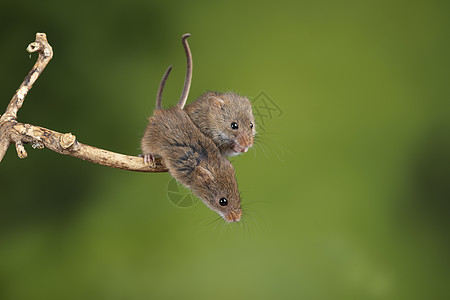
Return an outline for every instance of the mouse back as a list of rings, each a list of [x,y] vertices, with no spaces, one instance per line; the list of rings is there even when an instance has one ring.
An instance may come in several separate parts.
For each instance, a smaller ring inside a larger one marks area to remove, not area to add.
[[[156,110],[150,118],[144,135],[145,143],[149,152],[161,156],[171,175],[182,184],[190,189],[209,207],[218,213],[228,222],[239,221],[242,213],[238,188],[234,168],[230,162],[220,154],[219,150],[212,140],[203,134],[191,120],[184,110],[176,106],[169,109]]]
[[[196,126],[183,108],[188,95],[192,72],[192,60],[188,44],[186,40],[189,34],[184,34],[182,39],[187,58],[187,69],[185,83],[179,104],[171,108],[163,110],[161,106],[163,89],[172,67],[168,68],[163,77],[157,95],[156,108],[153,115],[149,117],[147,126],[141,141],[141,146],[145,162],[148,156],[153,161],[153,155],[161,156],[171,175],[182,184],[189,188],[209,207],[217,212],[228,222],[239,221],[242,214],[240,199],[234,168],[228,160],[222,156],[216,144]]]

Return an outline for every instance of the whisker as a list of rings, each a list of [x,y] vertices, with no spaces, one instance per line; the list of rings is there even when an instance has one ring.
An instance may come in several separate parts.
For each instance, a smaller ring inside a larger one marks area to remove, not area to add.
[[[211,214],[206,217],[202,218],[200,221],[200,230],[203,231],[210,227],[213,224],[217,222],[221,219],[221,216],[217,216],[216,214]]]
[[[256,151],[253,151],[253,148],[251,148],[250,151],[253,152],[254,156],[254,159],[256,159]]]
[[[259,146],[259,148],[262,152],[267,159],[268,157],[268,156],[265,150],[260,144],[256,143],[255,144],[258,148]]]
[[[271,145],[266,142],[259,140],[258,139],[255,143],[255,145],[259,146],[262,149],[269,149],[269,151],[267,152],[274,154],[277,159],[281,161],[284,161],[277,152],[276,150],[275,152]],[[277,145],[276,146],[277,148],[283,152],[287,152],[287,150],[282,149],[281,146]],[[268,157],[267,155],[266,157]]]
[[[218,225],[222,223],[223,222],[223,218],[219,217],[221,218],[219,218],[217,223],[213,229],[213,231],[216,231]],[[222,228],[223,230],[223,225]]]

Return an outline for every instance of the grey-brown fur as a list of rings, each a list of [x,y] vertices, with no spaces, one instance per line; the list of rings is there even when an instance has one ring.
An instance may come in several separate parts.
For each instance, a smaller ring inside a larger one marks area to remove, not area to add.
[[[246,98],[233,93],[206,92],[195,101],[187,105],[184,109],[187,113],[192,121],[200,130],[204,134],[213,140],[223,156],[233,156],[247,151],[252,146],[255,133],[254,118],[250,101]],[[238,125],[238,129],[232,129],[231,123],[235,121]]]
[[[233,167],[229,161],[221,155],[218,149],[211,139],[202,134],[183,110],[176,106],[166,110],[155,110],[153,116],[149,117],[149,121],[141,142],[141,147],[144,155],[153,154],[162,157],[171,175],[181,183],[193,191],[204,203],[217,212],[227,221],[238,221],[241,216],[240,197]],[[222,206],[218,203],[221,198],[225,198],[229,201],[227,206]]]
[[[161,110],[162,95],[163,89],[172,67],[167,69],[161,81],[157,94],[156,109],[150,118],[141,142],[141,147],[145,163],[152,163],[155,154],[161,156],[171,175],[181,183],[193,191],[208,206],[217,212],[228,222],[240,220],[242,213],[240,202],[240,197],[235,176],[234,168],[228,160],[222,156],[217,146],[209,137],[205,136],[192,121],[183,108],[189,92],[192,70],[192,59],[187,40],[188,34],[184,34],[182,40],[187,59],[187,68],[184,87],[179,103],[175,106],[166,110]],[[223,198],[227,201],[227,205],[221,205]]]

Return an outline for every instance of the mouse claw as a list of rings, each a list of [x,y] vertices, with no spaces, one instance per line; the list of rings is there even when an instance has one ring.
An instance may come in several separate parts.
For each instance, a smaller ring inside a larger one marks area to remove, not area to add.
[[[154,156],[151,154],[146,154],[144,155],[143,156],[144,160],[144,164],[150,166],[150,167],[155,168],[156,166],[156,164]]]

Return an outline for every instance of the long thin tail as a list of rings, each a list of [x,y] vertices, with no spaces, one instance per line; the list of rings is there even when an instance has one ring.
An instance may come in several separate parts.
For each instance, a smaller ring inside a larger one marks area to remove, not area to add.
[[[172,69],[172,66],[169,66],[169,67],[165,72],[160,83],[157,93],[156,108],[157,109],[161,109],[162,107],[162,96],[164,87],[167,79]]]
[[[185,51],[187,60],[187,64],[185,80],[183,89],[178,105],[182,110],[187,100],[190,88],[192,77],[192,65],[193,65],[191,52],[189,46],[187,42],[187,38],[191,35],[187,33],[182,36],[182,41]]]

